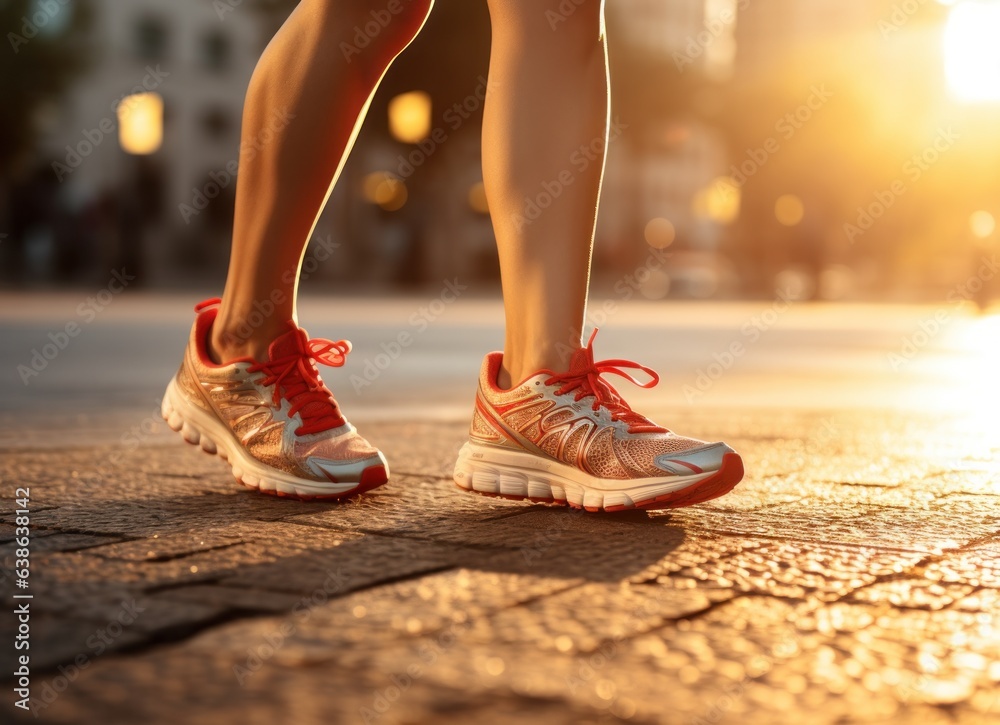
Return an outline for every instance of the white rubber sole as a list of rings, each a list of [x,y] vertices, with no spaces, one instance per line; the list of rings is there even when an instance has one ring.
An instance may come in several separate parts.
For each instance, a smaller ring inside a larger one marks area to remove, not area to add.
[[[691,505],[728,493],[743,477],[743,468],[741,458],[735,453],[726,454],[721,469],[684,476],[622,480],[600,479],[570,466],[521,451],[504,449],[468,441],[460,451],[454,473],[454,480],[461,489],[486,495],[567,505],[592,511],[613,511],[637,508],[659,509]]]
[[[379,454],[380,463],[369,465],[359,472],[357,481],[325,482],[299,478],[267,466],[249,455],[235,438],[229,428],[210,413],[188,402],[176,386],[176,381],[172,379],[167,388],[161,406],[161,415],[172,430],[179,432],[186,442],[200,446],[206,453],[218,455],[229,464],[237,481],[262,493],[305,500],[322,499],[337,499],[365,492],[385,483],[388,478],[388,466],[383,456]]]

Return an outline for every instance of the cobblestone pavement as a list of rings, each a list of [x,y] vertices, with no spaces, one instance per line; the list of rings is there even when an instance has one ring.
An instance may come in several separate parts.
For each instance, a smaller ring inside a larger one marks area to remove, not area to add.
[[[360,417],[362,431],[389,454],[395,469],[389,486],[342,504],[291,502],[257,495],[234,484],[220,460],[203,454],[128,406],[108,405],[82,416],[5,416],[0,466],[6,512],[15,485],[31,488],[31,694],[38,719],[58,723],[546,723],[1000,723],[1000,462],[995,407],[985,413],[847,409],[686,407],[658,415],[688,435],[726,439],[744,454],[749,476],[736,492],[717,501],[673,512],[600,515],[468,495],[453,486],[449,468],[466,432],[463,421]],[[14,615],[0,617],[4,712],[23,721],[32,717],[13,708]],[[5,611],[10,609],[14,529],[7,514],[0,526]]]

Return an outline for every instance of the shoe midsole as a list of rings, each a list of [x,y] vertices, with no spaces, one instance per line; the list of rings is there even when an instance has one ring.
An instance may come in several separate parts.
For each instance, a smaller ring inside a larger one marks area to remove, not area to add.
[[[471,480],[467,485],[458,479],[461,468],[489,468],[528,475],[529,481],[534,473],[546,485],[550,480],[563,485],[577,486],[584,490],[606,494],[624,493],[634,500],[641,500],[652,494],[657,496],[678,491],[699,483],[716,474],[717,469],[687,476],[670,475],[666,476],[634,479],[606,479],[596,477],[574,467],[530,453],[468,441],[462,447],[456,467],[456,483],[465,488],[472,488]]]

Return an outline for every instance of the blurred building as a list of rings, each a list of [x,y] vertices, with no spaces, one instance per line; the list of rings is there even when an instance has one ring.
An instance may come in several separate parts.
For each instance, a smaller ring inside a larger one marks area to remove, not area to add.
[[[47,269],[92,267],[95,275],[113,265],[127,265],[151,285],[221,280],[229,245],[242,107],[247,82],[264,45],[294,3],[262,2],[171,3],[166,0],[90,0],[92,18],[78,44],[88,49],[89,62],[39,119],[38,155],[68,220],[61,231],[31,239],[33,272],[45,279]],[[485,280],[497,278],[496,252],[482,191],[480,145],[482,80],[488,59],[488,18],[484,3],[441,2],[423,34],[387,76],[316,233],[337,245],[337,257],[308,276],[349,285],[427,284],[451,276]],[[639,112],[616,117],[609,155],[594,279],[615,279],[647,258],[650,246],[672,246],[678,281],[691,276],[689,268],[715,265],[722,225],[696,201],[726,167],[726,150],[720,133],[696,113],[686,112],[684,93],[668,84],[651,89],[644,73],[625,67],[614,78],[616,104]],[[609,6],[612,48],[634,56],[654,75],[677,76],[694,89],[710,86],[731,73],[734,0],[622,0]],[[414,92],[427,95],[426,132],[446,135],[447,143],[397,138],[390,127],[392,101]],[[713,295],[718,285],[696,269],[697,287],[673,286],[674,294]],[[647,290],[652,298],[664,296],[669,288],[660,282]]]
[[[101,236],[94,256],[109,264],[126,262],[141,269],[143,282],[174,281],[178,262],[186,257],[217,266],[222,252],[205,231],[224,223],[231,210],[234,187],[230,172],[238,154],[241,110],[247,79],[262,46],[259,20],[246,3],[220,15],[219,8],[229,3],[173,3],[160,0],[92,0],[88,37],[75,39],[89,50],[89,61],[68,92],[52,108],[42,126],[41,151],[51,162],[65,205],[85,218],[98,217],[97,223],[114,231]],[[213,197],[205,208],[195,208],[199,192]],[[194,211],[185,215],[183,204],[191,205]]]
[[[612,60],[624,54],[626,59],[619,68],[613,63],[613,97],[617,105],[632,112],[617,120],[628,126],[618,139],[614,123],[598,231],[597,257],[616,275],[648,260],[652,247],[664,260],[666,274],[654,274],[640,292],[653,300],[664,296],[705,297],[732,292],[734,280],[721,247],[727,214],[718,204],[705,203],[714,183],[728,167],[728,149],[724,137],[699,106],[718,104],[716,85],[731,76],[735,51],[734,34],[737,22],[737,0],[682,0],[667,3],[656,0],[621,0],[608,6]],[[599,264],[594,277],[600,280]],[[615,270],[612,259],[620,262]]]
[[[1000,86],[973,54],[954,50],[982,40],[976,23],[952,33],[950,73],[946,80],[942,28],[957,5],[856,0],[617,0],[607,6],[613,92],[612,127],[594,266],[594,288],[603,293],[655,256],[659,269],[638,292],[652,299],[671,297],[773,296],[776,286],[794,278],[820,297],[905,296],[924,290],[947,292],[982,248],[995,245],[997,169]],[[6,133],[10,148],[29,149],[7,165],[14,171],[0,181],[0,224],[8,238],[0,249],[4,275],[11,280],[81,281],[123,264],[153,285],[221,283],[229,250],[244,91],[261,51],[295,0],[226,0],[181,4],[166,0],[82,0],[62,5],[47,34],[80,9],[91,9],[91,22],[75,24],[66,45],[84,49],[68,90],[24,80],[16,91],[47,100],[31,108],[30,143]],[[346,289],[433,285],[457,276],[487,287],[498,278],[496,252],[482,187],[480,135],[490,30],[486,2],[440,0],[424,31],[389,71],[315,233],[337,254],[308,273],[306,283]],[[844,225],[857,222],[901,179],[907,188],[861,239],[845,238]],[[962,128],[962,141],[939,152],[932,145],[951,123]],[[922,154],[940,155],[941,162],[912,175],[905,165]],[[36,65],[13,53],[12,68],[71,67],[56,57]],[[978,103],[954,99],[956,85]]]
[[[79,278],[89,263],[95,272],[121,263],[138,270],[145,285],[221,282],[229,249],[243,102],[249,78],[264,46],[296,3],[279,0],[221,0],[211,3],[176,3],[165,0],[90,0],[92,15],[84,37],[73,38],[89,59],[68,90],[47,106],[39,121],[38,155],[46,188],[56,186],[57,203],[70,221],[62,232],[45,227],[29,241],[33,261],[26,278],[51,279],[56,266],[75,269]],[[478,87],[488,57],[486,4],[442,3],[420,39],[386,77],[356,147],[315,233],[337,247],[336,259],[309,274],[313,282],[326,279],[352,286],[418,284],[447,275],[496,277],[495,249],[481,194],[479,134],[483,88]],[[445,131],[449,142],[432,147],[393,137],[389,127],[391,101],[397,96],[415,91],[428,94],[427,129]],[[366,192],[366,178],[388,173],[394,192],[376,199]],[[465,106],[460,117],[450,110],[456,103]],[[419,159],[408,172],[406,159]]]
[[[899,181],[906,158],[920,151],[942,122],[941,60],[936,48],[942,4],[935,3],[899,3],[894,0],[754,0],[741,12],[736,31],[736,58],[731,104],[746,110],[727,130],[735,166],[746,164],[752,171],[741,188],[741,218],[733,230],[734,247],[749,289],[766,296],[792,279],[807,295],[833,300],[858,294],[891,294],[895,284],[905,285],[909,296],[921,285],[915,280],[897,278],[901,259],[916,242],[909,235],[929,206],[911,192],[859,243],[844,235],[844,224],[852,223],[883,187]],[[759,164],[747,160],[770,140],[775,150]],[[795,217],[782,219],[779,207],[782,202],[797,206]]]
[[[861,32],[867,35],[876,30],[879,19],[888,15],[896,0],[810,0],[806,3],[799,0],[753,0],[741,11],[736,33],[738,53],[738,70],[741,78],[755,73],[772,72],[775,66],[787,61],[787,52],[795,47],[817,43],[840,42]]]

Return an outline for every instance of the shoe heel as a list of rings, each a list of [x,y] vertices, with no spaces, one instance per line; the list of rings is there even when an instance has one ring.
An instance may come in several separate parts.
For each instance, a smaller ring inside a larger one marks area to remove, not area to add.
[[[527,499],[533,502],[566,504],[566,495],[563,487],[542,471],[531,471],[507,466],[503,462],[492,460],[490,449],[470,441],[464,444],[459,453],[454,472],[454,480],[457,486],[467,491],[489,496],[500,497],[515,500]]]
[[[179,432],[184,440],[189,444],[198,446],[207,453],[213,455],[218,453],[219,449],[215,442],[204,433],[182,414],[181,405],[176,402],[177,393],[173,379],[165,392],[161,406],[161,415],[173,431]]]

